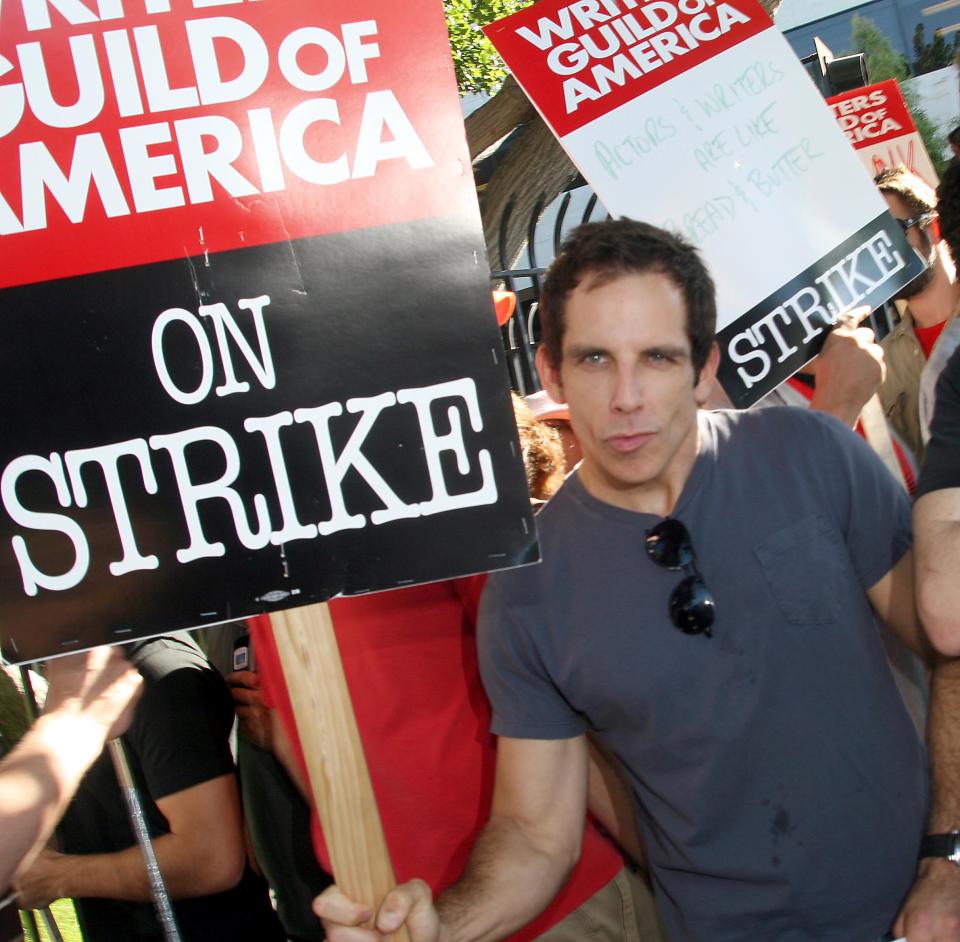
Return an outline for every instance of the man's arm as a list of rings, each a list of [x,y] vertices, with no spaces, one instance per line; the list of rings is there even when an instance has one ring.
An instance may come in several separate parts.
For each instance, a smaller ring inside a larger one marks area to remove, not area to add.
[[[859,308],[849,314],[846,320],[831,331],[813,365],[816,382],[811,408],[834,416],[851,428],[855,426],[864,406],[882,385],[885,375],[885,366],[882,349],[876,341],[872,328],[856,326],[870,312],[868,308]]]
[[[588,807],[590,812],[623,852],[628,855],[636,866],[646,868],[645,853],[637,825],[632,794],[625,772],[617,759],[593,735],[588,735],[589,749],[589,768]]]
[[[406,924],[413,942],[490,942],[508,935],[534,918],[553,899],[579,858],[586,807],[588,749],[585,735],[563,740],[521,740],[501,737],[498,741],[496,778],[491,818],[475,844],[463,876],[432,905],[430,890],[423,881],[412,881],[388,893],[375,917],[376,932],[353,929],[374,916],[370,909],[347,900],[334,886],[318,897],[314,908],[323,921],[330,942],[376,940]]]
[[[935,667],[931,681],[931,697],[927,733],[932,779],[932,801],[927,833],[943,833],[960,828],[960,724],[956,721],[960,713],[960,659],[944,659]],[[928,858],[920,862],[916,880],[894,928],[896,936],[905,936],[912,942],[957,942],[960,938],[960,866],[949,860]]]
[[[257,673],[245,670],[228,673],[224,678],[229,688],[238,722],[239,733],[252,743],[261,749],[270,751],[272,747],[271,739],[272,731],[271,709],[264,704],[260,689],[260,681]]]
[[[943,653],[952,656],[960,655],[960,488],[946,488],[925,494],[917,500],[913,511],[916,566],[917,604],[922,622],[934,646]]]
[[[878,617],[912,650],[931,668],[935,663],[935,653],[929,642],[918,617],[915,600],[913,552],[908,550],[893,567],[867,591],[868,598]]]
[[[918,607],[931,640],[942,653],[954,656],[960,655],[960,590],[957,563],[960,558],[960,348],[950,357],[937,382],[936,402],[926,460],[917,487],[918,498],[914,507],[914,530],[917,566]]]
[[[49,664],[46,677],[50,683],[45,712],[12,752],[0,764],[0,834],[4,835],[0,847],[0,889],[9,886],[17,870],[27,867],[61,817],[86,770],[102,751],[105,741],[120,734],[129,723],[142,683],[140,676],[117,649],[100,648],[58,659]]]
[[[927,725],[927,737],[932,779],[932,800],[927,833],[940,833],[960,828],[960,725],[955,721],[960,712],[960,660],[940,658],[927,641],[916,614],[913,592],[913,563],[909,551],[885,576],[868,591],[868,596],[879,617],[933,667]],[[897,936],[905,936],[912,942],[960,942],[960,867],[948,860],[924,860],[919,866],[916,880],[893,930]]]
[[[227,890],[238,883],[243,873],[245,858],[240,802],[234,774],[230,773],[157,800],[158,807],[168,822],[170,833],[155,837],[153,843],[158,863],[171,897],[177,899],[205,896]],[[60,897],[92,897],[134,901],[150,901],[151,889],[142,854],[138,845],[109,854],[70,855],[45,851],[15,885],[23,908],[36,908]]]

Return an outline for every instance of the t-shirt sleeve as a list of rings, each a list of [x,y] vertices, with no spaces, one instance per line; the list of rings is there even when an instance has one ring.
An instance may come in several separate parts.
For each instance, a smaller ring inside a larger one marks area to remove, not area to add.
[[[478,620],[478,650],[481,675],[493,714],[491,728],[495,734],[512,738],[539,739],[562,739],[575,737],[587,731],[584,719],[569,705],[553,682],[532,640],[536,633],[538,615],[542,617],[541,607],[512,604],[501,590],[502,576],[491,576],[481,598]],[[509,579],[515,574],[504,574]]]
[[[835,476],[829,474],[829,464],[819,470],[829,475],[824,483],[836,508],[850,558],[860,583],[865,590],[871,588],[893,568],[912,544],[911,514],[910,501],[902,485],[894,477],[865,440],[838,421],[821,415],[826,436],[833,439],[824,453],[836,456]]]
[[[960,487],[960,347],[949,359],[937,382],[936,399],[925,463],[922,469],[916,492],[916,497],[938,490]]]
[[[138,756],[150,795],[155,801],[231,772],[235,769],[228,742],[233,720],[232,704],[224,681],[211,667],[185,666],[147,684],[127,738]]]

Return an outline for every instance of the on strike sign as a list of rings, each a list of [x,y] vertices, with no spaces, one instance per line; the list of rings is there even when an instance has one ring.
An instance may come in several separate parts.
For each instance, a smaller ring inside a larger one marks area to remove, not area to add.
[[[840,312],[861,304],[876,307],[914,277],[923,267],[870,182],[788,44],[755,0],[543,0],[485,28],[525,91],[611,214],[645,220],[680,233],[700,248],[718,286],[718,337],[723,354],[719,377],[734,404],[748,407],[813,358]]]
[[[936,188],[939,179],[921,136],[918,131],[896,80],[890,80],[830,97],[827,101],[839,126],[855,150],[871,178],[887,168],[903,165],[921,177],[932,187]]]
[[[7,0],[0,8],[0,303],[5,333],[0,366],[5,432],[0,449],[0,631],[6,656],[18,660],[352,594],[528,562],[537,552],[490,294],[475,196],[440,0],[359,0],[325,4],[280,0]]]

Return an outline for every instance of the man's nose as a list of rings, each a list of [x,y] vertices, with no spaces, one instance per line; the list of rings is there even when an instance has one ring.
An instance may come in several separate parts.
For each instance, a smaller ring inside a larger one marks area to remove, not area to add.
[[[618,368],[611,397],[611,407],[614,412],[631,412],[641,407],[643,403],[643,385],[639,369],[625,365]]]

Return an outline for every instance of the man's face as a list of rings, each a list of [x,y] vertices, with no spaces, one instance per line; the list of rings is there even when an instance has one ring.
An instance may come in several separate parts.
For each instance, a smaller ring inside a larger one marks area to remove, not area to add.
[[[622,274],[599,286],[588,274],[570,295],[566,305],[566,327],[559,370],[550,365],[542,348],[538,352],[538,366],[550,396],[569,405],[571,423],[582,450],[581,480],[590,493],[603,501],[629,509],[661,513],[668,511],[659,507],[664,493],[676,500],[697,454],[697,406],[712,385],[717,359],[716,347],[696,384],[686,329],[686,305],[681,291],[670,278],[658,272]]]
[[[926,261],[927,269],[896,295],[895,300],[907,300],[918,295],[926,289],[932,281],[935,267],[938,263],[937,247],[926,230],[919,226],[912,226],[905,235],[910,245],[915,248]],[[882,193],[893,216],[899,219],[908,219],[913,215],[905,201],[895,194]]]

